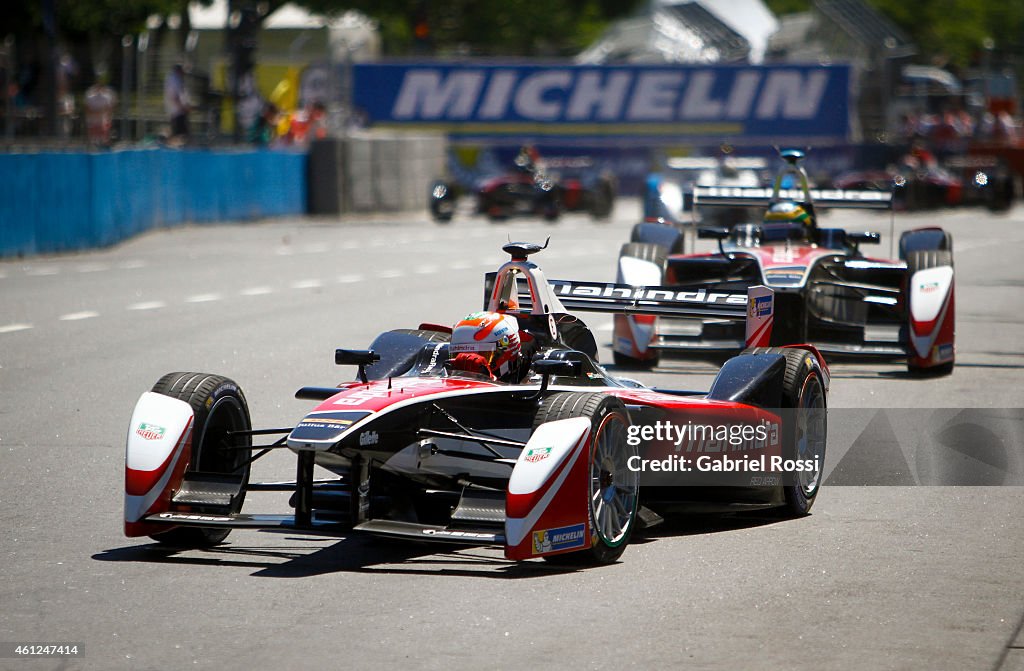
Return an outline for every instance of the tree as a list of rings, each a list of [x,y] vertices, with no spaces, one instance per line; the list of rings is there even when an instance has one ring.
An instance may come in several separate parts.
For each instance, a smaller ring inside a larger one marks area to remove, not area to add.
[[[539,6],[531,0],[459,0],[410,2],[402,0],[296,0],[298,4],[314,12],[329,14],[351,9],[360,11],[379,21],[386,54],[401,55],[426,51],[442,56],[563,56],[575,53],[597,38],[609,21],[629,13],[642,4],[640,0],[571,0]]]

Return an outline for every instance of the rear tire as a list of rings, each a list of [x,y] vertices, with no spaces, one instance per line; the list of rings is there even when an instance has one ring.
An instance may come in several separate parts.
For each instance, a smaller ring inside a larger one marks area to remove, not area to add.
[[[577,417],[591,418],[593,432],[588,456],[589,472],[588,504],[590,529],[593,543],[591,547],[577,552],[544,557],[551,562],[578,564],[607,564],[615,562],[625,550],[635,528],[638,505],[639,475],[628,468],[628,459],[638,452],[627,443],[627,432],[630,422],[625,406],[615,397],[599,393],[557,392],[543,399],[535,417],[534,428],[546,422]]]
[[[787,516],[798,517],[808,514],[820,488],[826,450],[827,427],[826,400],[822,382],[807,350],[791,348],[771,347],[747,348],[743,353],[752,355],[779,354],[785,358],[786,366],[783,381],[781,408],[784,412],[783,435],[783,458],[805,460],[817,458],[819,466],[818,471],[796,474],[800,480],[795,485],[784,485],[785,505],[784,510]]]
[[[785,356],[786,364],[782,394],[783,408],[793,410],[793,417],[788,417],[783,430],[783,455],[784,459],[818,460],[818,469],[814,472],[796,474],[799,480],[796,484],[784,486],[786,504],[785,509],[790,516],[799,517],[808,514],[815,500],[820,487],[825,458],[827,431],[826,399],[821,379],[812,362],[812,355],[806,350],[786,348],[772,348]]]
[[[651,262],[658,266],[664,274],[667,258],[667,251],[665,247],[655,243],[631,242],[623,244],[620,249],[619,258],[625,257],[629,257]]]
[[[229,505],[194,507],[195,512],[223,515],[238,514],[243,504],[250,471],[248,450],[225,449],[230,445],[234,447],[251,446],[251,437],[247,436],[228,441],[227,431],[251,431],[250,416],[246,400],[241,389],[234,381],[222,376],[198,373],[177,372],[165,375],[154,385],[151,391],[189,403],[194,413],[191,456],[185,475],[198,472],[238,477],[241,485],[238,495],[234,497]],[[177,527],[150,537],[162,544],[188,548],[211,547],[223,542],[231,530],[194,527]]]

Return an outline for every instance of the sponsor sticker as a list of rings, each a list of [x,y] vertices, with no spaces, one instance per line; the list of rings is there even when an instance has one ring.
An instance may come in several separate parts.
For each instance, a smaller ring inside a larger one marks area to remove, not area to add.
[[[585,535],[584,523],[548,530],[533,531],[533,554],[540,554],[584,547]]]
[[[757,318],[769,316],[771,314],[772,300],[773,296],[769,295],[761,296],[753,297],[749,306],[749,316],[752,318]]]
[[[142,423],[136,428],[136,433],[143,438],[147,440],[158,440],[163,438],[165,431],[164,427],[152,424]]]
[[[552,448],[548,447],[543,448],[530,448],[524,458],[525,462],[539,462],[551,456]]]
[[[919,284],[919,291],[922,293],[932,293],[938,290],[939,286],[939,282],[923,282]]]
[[[377,431],[365,431],[359,435],[359,442],[360,446],[366,446],[377,445],[379,442],[379,435]]]

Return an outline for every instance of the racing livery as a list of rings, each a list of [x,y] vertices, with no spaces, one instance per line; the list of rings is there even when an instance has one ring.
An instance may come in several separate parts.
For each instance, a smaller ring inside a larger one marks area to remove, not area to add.
[[[818,190],[809,188],[806,174],[799,162],[804,153],[790,150],[781,153],[787,164],[771,189],[694,186],[694,207],[768,206],[763,222],[699,228],[698,237],[718,240],[718,252],[695,254],[673,253],[681,247],[682,232],[677,228],[655,223],[640,224],[634,231],[634,241],[622,247],[618,263],[618,282],[631,285],[676,285],[712,298],[761,284],[774,290],[776,306],[771,344],[809,342],[825,353],[905,359],[910,372],[950,373],[954,362],[954,278],[951,236],[940,228],[928,227],[903,232],[899,242],[899,258],[895,260],[867,257],[860,246],[880,242],[880,234],[818,227],[815,208],[890,209],[892,193],[879,191]],[[652,315],[616,315],[613,342],[616,364],[628,366],[654,366],[663,352],[716,353],[738,351],[746,344],[743,319],[720,318],[660,319]],[[800,188],[782,189],[783,180],[795,178]]]
[[[772,290],[762,287],[747,293],[695,297],[661,287],[548,280],[528,257],[542,249],[538,244],[510,243],[503,248],[513,257],[489,278],[486,312],[473,314],[452,328],[430,325],[384,332],[365,350],[336,350],[335,363],[358,367],[357,380],[332,387],[302,387],[295,397],[318,402],[295,426],[253,430],[242,388],[223,376],[197,373],[169,373],[138,400],[127,435],[125,489],[125,533],[189,548],[219,543],[232,528],[289,528],[323,533],[356,531],[416,540],[502,547],[510,560],[560,556],[599,564],[617,560],[636,528],[655,524],[668,512],[697,505],[721,509],[777,507],[794,516],[806,514],[817,495],[825,446],[825,401],[829,383],[828,367],[814,347],[754,348],[726,363],[707,392],[657,390],[609,375],[597,362],[597,346],[590,330],[567,310],[653,313],[658,315],[739,317],[750,312],[753,331],[771,330]],[[799,462],[809,466],[793,479],[738,472],[709,480],[698,475],[644,474],[643,462],[702,463],[713,473],[742,457],[744,464]],[[298,457],[294,483],[250,483],[250,463],[273,449],[288,449]],[[292,513],[270,515],[241,513],[247,491],[291,491]],[[727,434],[659,434],[669,424],[676,427],[717,426]],[[466,362],[490,367],[502,362],[502,377],[473,372]],[[314,480],[314,465],[327,470],[333,477]],[[737,439],[736,426],[752,432]]]

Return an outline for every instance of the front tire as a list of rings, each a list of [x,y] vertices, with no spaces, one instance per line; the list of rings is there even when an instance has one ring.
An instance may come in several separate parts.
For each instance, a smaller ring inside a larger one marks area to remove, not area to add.
[[[632,535],[636,522],[639,493],[639,475],[628,468],[629,457],[636,455],[636,448],[627,444],[627,433],[630,422],[625,406],[616,397],[596,393],[558,392],[546,397],[542,402],[535,417],[534,428],[546,422],[576,417],[589,417],[592,423],[589,457],[588,511],[592,542],[592,547],[576,552],[544,558],[556,562],[591,564],[607,564],[615,562],[623,553]]]
[[[786,512],[795,518],[808,514],[816,498],[821,482],[824,465],[827,431],[826,401],[824,387],[817,368],[813,364],[812,355],[804,349],[778,348],[785,358],[786,364],[782,394],[783,407],[793,413],[793,417],[786,417],[783,433],[784,459],[817,460],[818,468],[812,472],[796,472],[796,484],[784,486]]]
[[[154,385],[151,391],[189,403],[194,415],[191,457],[184,477],[199,473],[237,479],[239,489],[228,505],[198,505],[189,507],[191,511],[216,515],[238,514],[243,504],[250,470],[248,449],[231,449],[251,447],[251,436],[229,438],[228,432],[251,430],[250,415],[245,397],[241,389],[234,381],[222,376],[198,373],[178,372],[165,375]],[[178,527],[150,536],[161,544],[187,548],[212,547],[224,541],[231,530],[194,527]]]

